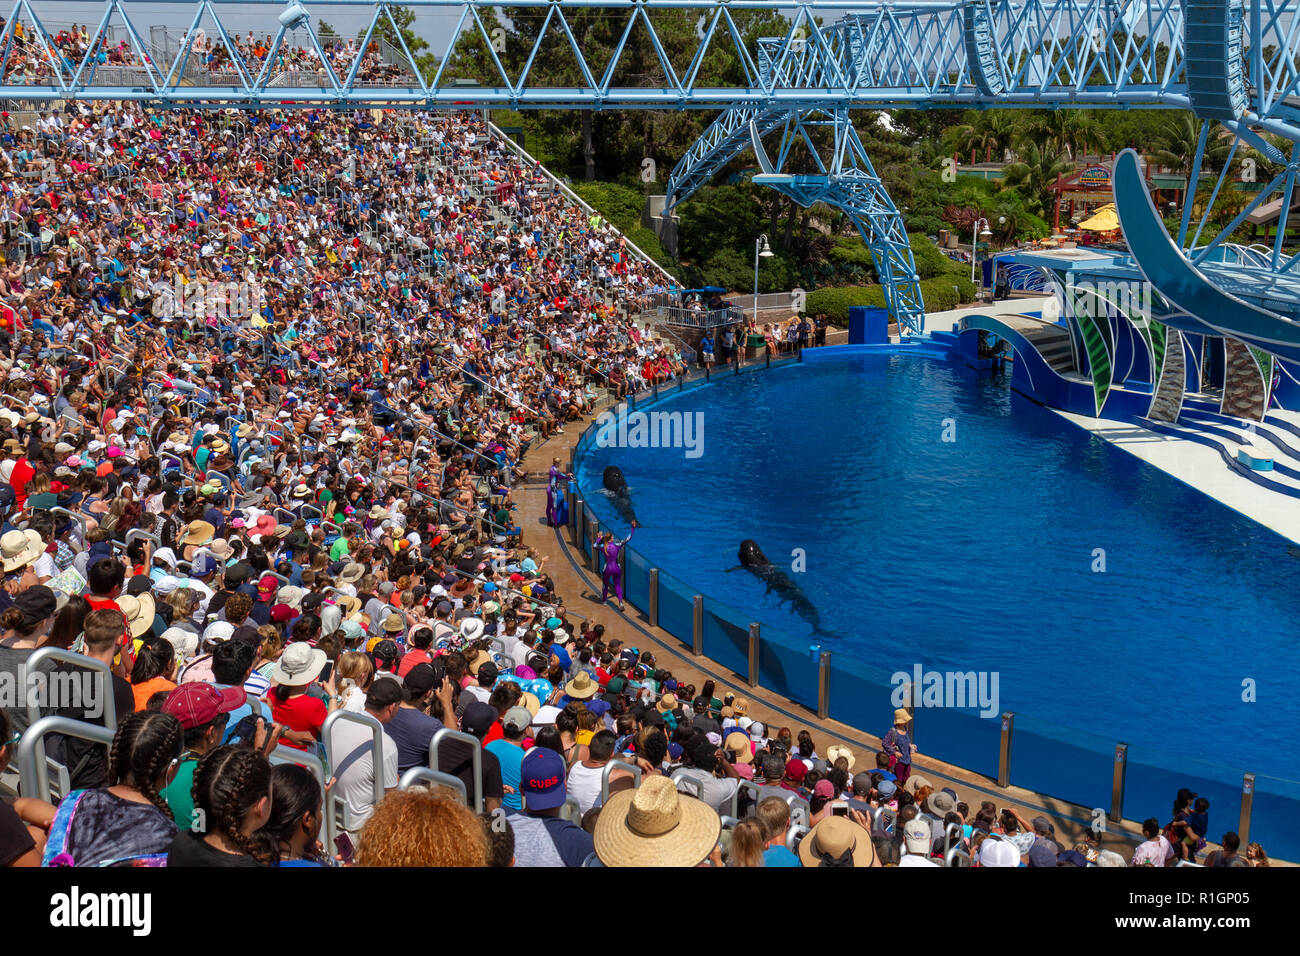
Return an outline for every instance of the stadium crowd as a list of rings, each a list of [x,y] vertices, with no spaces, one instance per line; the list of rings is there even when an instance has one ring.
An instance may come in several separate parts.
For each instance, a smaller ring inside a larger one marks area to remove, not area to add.
[[[325,62],[313,46],[296,46],[286,41],[277,48],[271,35],[258,39],[251,30],[241,37],[237,32],[230,36],[230,47],[201,27],[195,30],[188,48],[187,67],[191,72],[236,78],[241,69],[251,77],[260,76],[270,57],[269,74],[309,72],[324,77],[326,62],[337,77],[347,75],[355,64],[358,79],[367,84],[398,80],[404,72],[395,53],[385,61],[379,40],[372,40],[363,51],[356,37],[343,38],[327,34],[321,37]],[[3,68],[5,83],[18,85],[45,83],[58,74],[71,78],[84,63],[87,70],[109,67],[161,68],[165,73],[179,55],[185,37],[172,37],[172,46],[155,57],[147,50],[139,53],[131,41],[107,31],[94,44],[89,26],[75,23],[46,30],[43,44],[21,17],[8,32],[4,18],[0,16],[0,36],[13,36]]]
[[[68,771],[70,789],[56,805],[31,796],[0,804],[0,865],[469,865],[1004,866],[1113,866],[1128,863],[1093,835],[1075,843],[988,801],[977,807],[914,772],[905,710],[870,758],[751,718],[749,701],[690,684],[571,610],[514,522],[513,494],[527,449],[588,413],[596,401],[683,374],[682,355],[629,318],[663,288],[662,277],[601,220],[572,204],[468,115],[145,113],[131,106],[74,107],[23,130],[5,116],[0,217],[6,252],[0,276],[0,562],[0,673],[23,681],[25,661],[47,646],[88,658],[112,673],[98,700],[5,701],[0,713],[0,770],[36,717],[49,713],[115,729],[111,745],[54,733],[47,749]],[[1203,849],[1209,804],[1183,792],[1170,825],[1153,820],[1132,864],[1165,865]],[[430,764],[430,742],[446,728],[433,763],[450,790],[399,786],[405,773]],[[1238,852],[1226,835],[1214,865],[1266,864],[1258,847]],[[326,847],[332,809],[314,766],[329,767],[328,799],[342,806]],[[456,783],[483,800],[478,815],[451,795]],[[46,659],[47,676],[76,672],[76,663]]]

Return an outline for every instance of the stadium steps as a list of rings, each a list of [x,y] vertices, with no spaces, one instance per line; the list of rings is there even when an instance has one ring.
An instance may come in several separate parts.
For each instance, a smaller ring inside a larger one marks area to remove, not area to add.
[[[1036,328],[1022,330],[1022,334],[1038,351],[1044,360],[1059,374],[1071,373],[1076,371],[1070,333],[1063,327],[1046,324]]]

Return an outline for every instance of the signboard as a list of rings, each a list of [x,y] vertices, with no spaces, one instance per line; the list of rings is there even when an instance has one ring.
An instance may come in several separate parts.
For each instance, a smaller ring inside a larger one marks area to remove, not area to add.
[[[1077,182],[1080,186],[1091,189],[1100,188],[1110,188],[1111,174],[1107,166],[1095,165],[1086,168],[1080,173]]]

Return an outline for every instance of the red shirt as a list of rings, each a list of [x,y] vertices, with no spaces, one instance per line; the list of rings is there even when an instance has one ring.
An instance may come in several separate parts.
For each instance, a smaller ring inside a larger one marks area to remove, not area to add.
[[[286,729],[298,732],[309,732],[319,740],[323,724],[327,716],[327,709],[325,703],[317,698],[305,693],[281,703],[272,691],[270,698],[272,705],[272,718],[274,722],[282,724]],[[282,744],[296,749],[307,750],[307,747],[282,739]]]
[[[27,496],[25,488],[28,483],[35,475],[35,470],[25,456],[21,456],[16,462],[11,474],[10,483],[15,492],[16,499],[15,508],[18,512],[23,509]]]
[[[403,656],[398,668],[397,674],[399,678],[404,678],[416,666],[422,663],[431,663],[432,659],[428,652],[420,649],[414,649]]]

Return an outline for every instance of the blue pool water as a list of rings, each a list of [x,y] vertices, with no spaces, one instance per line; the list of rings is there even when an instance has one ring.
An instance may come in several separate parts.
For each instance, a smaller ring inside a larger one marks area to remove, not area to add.
[[[800,646],[816,642],[888,673],[914,668],[999,672],[1000,709],[1096,735],[1101,744],[1121,740],[1219,766],[1300,779],[1299,701],[1288,681],[1300,671],[1294,607],[1300,588],[1300,551],[1275,534],[1011,392],[1003,382],[943,362],[881,354],[744,375],[661,400],[654,410],[703,413],[703,455],[689,460],[680,449],[593,448],[579,464],[579,485],[598,490],[605,465],[618,463],[627,478],[641,523],[631,545],[651,562]],[[816,607],[828,636],[812,637],[810,625],[736,564],[738,541],[754,538],[770,559],[789,570],[794,548],[806,552],[806,573],[789,572]],[[601,525],[627,532],[607,497],[588,494]],[[1257,703],[1242,702],[1245,680],[1254,680]],[[1104,550],[1105,571],[1096,573],[1098,549]],[[956,431],[944,442],[945,419]]]

